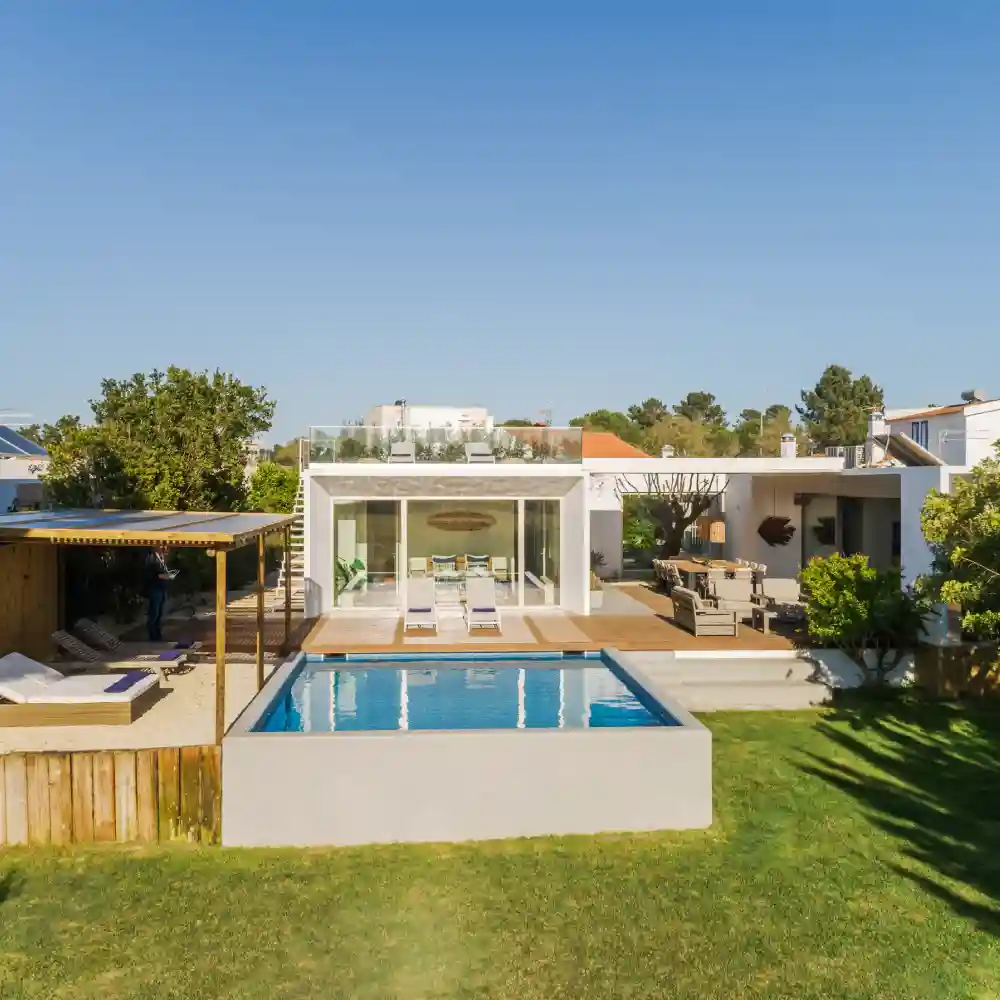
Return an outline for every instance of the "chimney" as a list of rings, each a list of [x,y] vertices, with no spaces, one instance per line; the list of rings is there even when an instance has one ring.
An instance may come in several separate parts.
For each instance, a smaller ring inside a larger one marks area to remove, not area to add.
[[[889,428],[883,412],[875,410],[869,414],[867,439],[864,448],[864,464],[871,466],[877,466],[883,463],[886,457],[886,447],[883,441],[889,436]]]
[[[785,433],[781,435],[780,450],[780,457],[783,459],[793,459],[797,457],[797,442],[793,433]]]
[[[671,458],[675,457],[675,450],[674,446],[668,445],[663,445],[661,449],[661,458]]]
[[[868,423],[868,431],[867,438],[869,442],[873,441],[876,437],[884,437],[887,433],[887,423],[884,414],[880,411],[875,410],[869,414]]]

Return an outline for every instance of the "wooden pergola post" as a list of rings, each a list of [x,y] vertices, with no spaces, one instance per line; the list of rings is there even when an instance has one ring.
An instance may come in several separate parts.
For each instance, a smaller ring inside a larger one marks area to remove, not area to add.
[[[265,535],[258,535],[256,605],[256,657],[257,691],[261,689],[264,683],[265,637],[264,631],[265,627]]]
[[[286,525],[283,530],[285,570],[285,596],[284,619],[285,630],[284,641],[284,650],[287,655],[289,650],[291,631],[291,606],[292,596],[291,573],[291,525]]]
[[[216,743],[221,744],[225,729],[226,648],[227,564],[226,549],[215,549],[216,569],[216,697],[215,730]]]

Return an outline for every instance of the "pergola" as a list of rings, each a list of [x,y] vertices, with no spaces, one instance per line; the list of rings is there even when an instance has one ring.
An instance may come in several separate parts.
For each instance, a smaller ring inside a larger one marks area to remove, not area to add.
[[[207,551],[216,561],[215,613],[216,645],[216,685],[215,730],[218,743],[225,732],[227,553],[257,543],[256,615],[256,665],[258,690],[264,682],[265,558],[265,537],[283,531],[286,561],[290,554],[290,534],[295,515],[172,511],[95,510],[53,510],[0,515],[0,655],[25,643],[47,643],[59,604],[58,573],[54,570],[55,560],[35,559],[40,547],[46,547],[53,557],[59,546],[199,548]],[[291,627],[291,580],[286,572],[284,609],[285,645],[289,642]]]

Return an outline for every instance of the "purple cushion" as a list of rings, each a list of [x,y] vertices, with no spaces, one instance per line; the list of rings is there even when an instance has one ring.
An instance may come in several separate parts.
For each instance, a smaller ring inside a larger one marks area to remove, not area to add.
[[[412,613],[431,613],[434,609],[430,607],[413,607],[408,610]]]
[[[175,661],[184,655],[183,651],[175,649],[176,650],[171,650],[160,653],[157,659],[161,661]]]
[[[493,607],[473,607],[472,610],[473,613],[494,613],[496,609]]]
[[[107,687],[105,689],[105,693],[120,693],[127,690],[149,675],[148,671],[138,669],[127,672]]]
[[[180,650],[186,650],[191,648],[194,644],[194,640],[190,639],[183,639],[175,643],[176,648]]]

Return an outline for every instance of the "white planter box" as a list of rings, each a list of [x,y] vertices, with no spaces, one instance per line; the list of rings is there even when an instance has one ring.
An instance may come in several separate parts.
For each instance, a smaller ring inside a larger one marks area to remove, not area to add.
[[[590,591],[590,606],[591,610],[602,608],[603,600],[603,591]]]

